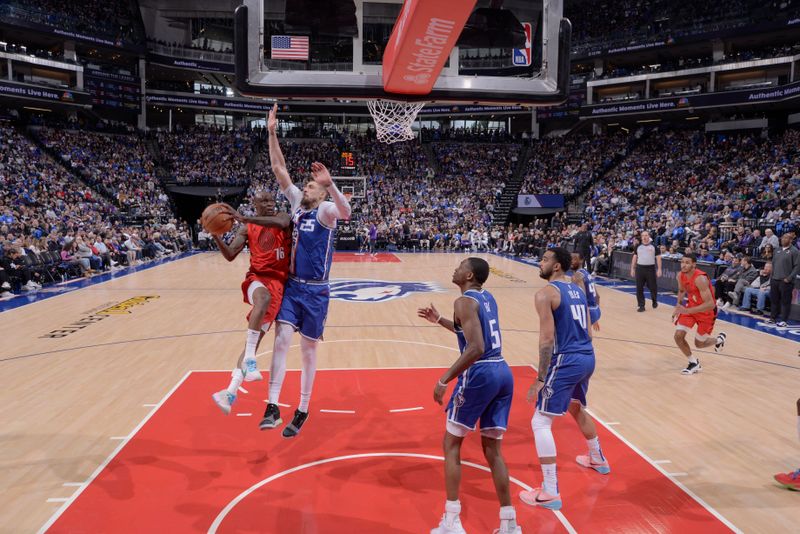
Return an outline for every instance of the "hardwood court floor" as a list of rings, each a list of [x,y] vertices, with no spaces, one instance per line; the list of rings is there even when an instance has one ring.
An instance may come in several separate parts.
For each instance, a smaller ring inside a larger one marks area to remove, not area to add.
[[[230,369],[243,344],[247,306],[241,302],[240,284],[246,267],[246,256],[229,265],[217,254],[201,254],[35,303],[0,314],[0,424],[3,432],[0,442],[0,532],[35,532],[87,480],[124,438],[190,370]],[[773,473],[800,465],[800,445],[795,434],[795,404],[800,366],[797,343],[721,321],[729,336],[725,354],[701,354],[704,372],[691,378],[678,374],[685,362],[673,344],[669,305],[637,315],[632,296],[601,286],[603,316],[596,344],[598,363],[589,398],[591,410],[627,440],[740,529],[747,532],[793,531],[800,520],[800,495],[779,489],[770,481]],[[433,293],[427,284],[379,286],[355,282],[341,283],[352,299],[387,299],[381,302],[333,301],[319,358],[320,368],[421,367],[448,365],[454,358],[455,341],[451,333],[415,318],[416,307],[431,302],[448,315],[458,292],[449,279],[462,255],[398,255],[400,262],[343,262],[334,264],[332,279],[433,282],[443,290]],[[505,356],[511,364],[535,364],[538,322],[533,307],[533,292],[544,285],[536,268],[496,256],[485,256],[495,270],[487,285],[499,302]],[[288,367],[299,368],[299,349],[291,348]],[[260,352],[272,349],[270,334]],[[403,298],[391,298],[407,290],[413,291]],[[207,397],[196,399],[214,409]]]

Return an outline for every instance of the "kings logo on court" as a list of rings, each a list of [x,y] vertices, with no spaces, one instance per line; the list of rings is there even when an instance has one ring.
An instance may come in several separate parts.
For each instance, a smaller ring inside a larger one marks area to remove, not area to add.
[[[416,282],[388,281],[361,279],[336,279],[330,281],[330,298],[335,299],[356,302],[383,302],[409,296],[414,293],[442,292],[444,290],[439,285],[433,282]]]

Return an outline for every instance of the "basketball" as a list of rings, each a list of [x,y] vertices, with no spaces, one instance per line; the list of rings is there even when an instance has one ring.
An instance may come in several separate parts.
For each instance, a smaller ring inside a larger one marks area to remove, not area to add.
[[[215,203],[206,207],[201,217],[201,222],[204,229],[208,232],[214,235],[221,235],[229,231],[233,225],[233,217],[226,213],[228,206],[222,203]]]

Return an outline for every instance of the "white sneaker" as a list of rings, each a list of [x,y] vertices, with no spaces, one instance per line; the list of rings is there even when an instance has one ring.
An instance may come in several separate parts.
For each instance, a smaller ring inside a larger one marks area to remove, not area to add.
[[[257,367],[257,363],[255,359],[247,359],[243,361],[244,381],[249,382],[262,380],[263,377]]]
[[[730,302],[726,302],[722,307],[723,310],[729,310],[731,307],[732,306]]]
[[[2,299],[6,299],[11,298],[15,296],[11,291],[2,291],[2,293],[0,293],[0,298]]]
[[[455,515],[451,521],[447,521],[447,513],[445,513],[442,518],[439,526],[431,530],[431,534],[467,534],[461,523],[459,516]]]
[[[723,303],[722,299],[719,299],[719,297],[716,301],[717,307],[722,307],[724,303]]]
[[[786,327],[788,326],[787,322],[783,321],[780,321],[776,323],[776,326],[781,327]]]
[[[722,351],[726,342],[726,338],[727,336],[725,332],[720,332],[717,336],[715,345],[714,349],[716,353],[718,353]]]
[[[229,415],[231,411],[232,405],[236,401],[236,396],[231,394],[226,390],[222,390],[217,392],[212,395],[213,400],[222,411],[225,415]]]

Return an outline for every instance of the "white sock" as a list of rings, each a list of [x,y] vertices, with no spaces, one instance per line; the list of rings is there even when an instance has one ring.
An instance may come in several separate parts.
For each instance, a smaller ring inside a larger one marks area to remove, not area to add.
[[[302,367],[301,376],[301,389],[300,402],[298,409],[302,412],[308,412],[316,370],[316,350],[317,342],[305,338],[301,338]]]
[[[590,453],[591,460],[596,463],[601,463],[605,461],[599,442],[599,438],[595,437],[587,441]]]
[[[698,361],[696,357],[693,355],[691,355],[688,357],[689,363],[696,364],[698,363]]]
[[[507,521],[510,528],[516,528],[516,517],[515,510],[513,506],[502,506],[500,510],[499,516],[501,521],[501,527],[503,521]]]
[[[243,381],[244,377],[243,371],[239,367],[233,370],[231,377],[231,381],[227,389],[228,393],[235,396],[237,393],[239,387]]]
[[[270,368],[269,391],[269,403],[278,404],[279,398],[286,372],[286,359],[293,332],[293,328],[289,325],[282,323],[277,324],[272,359]]]
[[[244,360],[252,360],[256,358],[256,351],[260,336],[260,331],[248,329],[247,332],[247,337],[245,349],[245,353]]]
[[[558,488],[556,464],[552,463],[553,464],[541,464],[542,473],[544,478],[542,487],[545,492],[551,495],[558,495]]]
[[[460,514],[461,510],[461,505],[460,500],[451,501],[447,499],[445,509],[447,520],[451,521]]]

